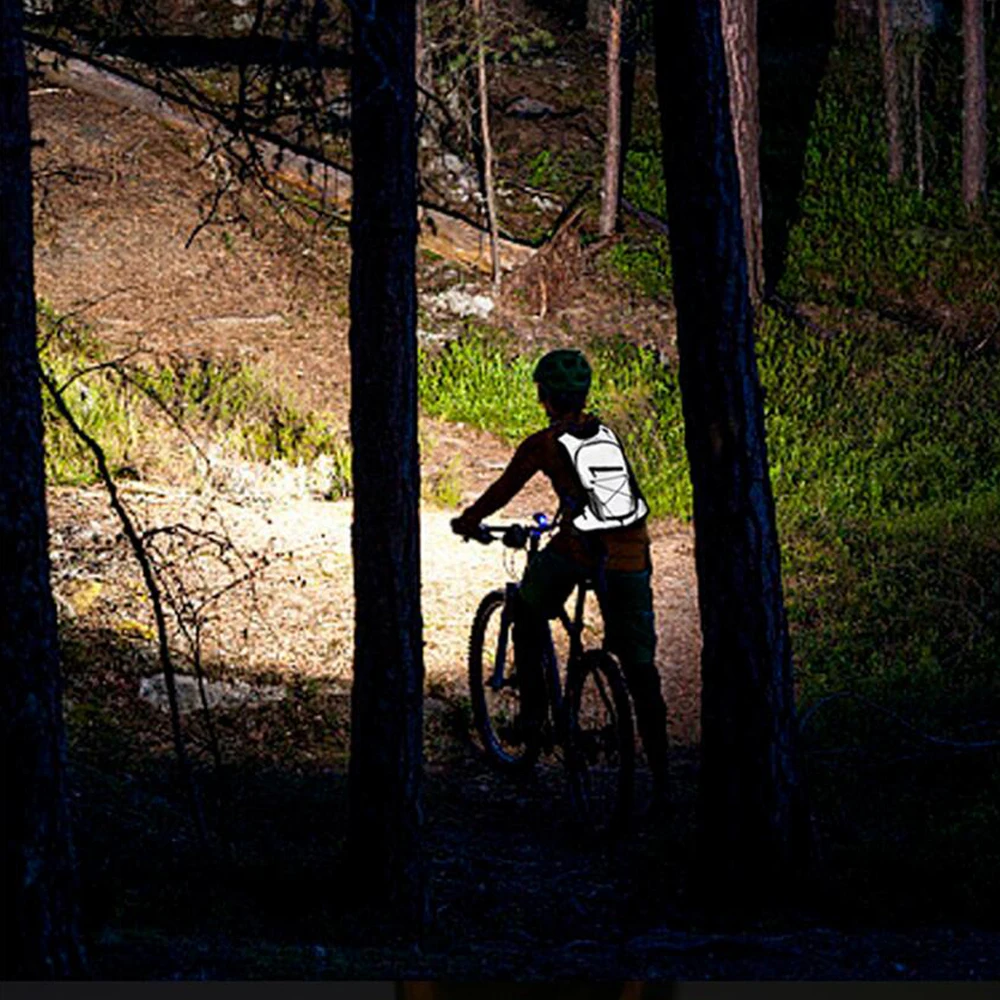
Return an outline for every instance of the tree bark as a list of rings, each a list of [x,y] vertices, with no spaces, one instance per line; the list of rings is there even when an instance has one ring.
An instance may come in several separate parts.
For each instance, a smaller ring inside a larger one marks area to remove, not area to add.
[[[702,731],[699,812],[702,875],[707,890],[722,898],[750,901],[788,884],[806,847],[804,814],[794,746],[795,717],[790,646],[782,592],[779,546],[766,452],[762,398],[757,371],[740,204],[740,187],[731,127],[719,0],[679,0],[655,7],[656,67],[678,325],[679,376],[694,500],[695,550],[702,634]]]
[[[607,99],[606,132],[603,181],[601,192],[601,208],[599,220],[599,236],[609,237],[616,230],[619,216],[622,154],[622,123],[621,119],[622,91],[621,67],[623,7],[625,0],[609,0],[608,13],[606,69],[607,83]]]
[[[986,114],[986,71],[984,17],[983,0],[963,0],[962,23],[964,58],[962,157],[962,198],[970,212],[977,210],[985,199],[987,158]]]
[[[877,12],[884,94],[889,182],[895,184],[903,178],[903,155],[898,63],[892,5],[895,0],[878,0]]]
[[[415,251],[416,243],[416,189],[414,7],[412,0],[387,0],[352,3],[353,50],[351,139],[354,169],[351,232],[352,259],[350,289],[351,415],[354,514],[352,533],[355,599],[355,652],[351,707],[351,744],[347,857],[352,873],[363,881],[366,898],[407,927],[416,928],[426,917],[426,880],[421,848],[422,704],[423,670],[420,582],[419,465],[417,423]]]
[[[494,179],[493,150],[489,122],[489,104],[484,31],[485,31],[484,0],[473,0],[473,6],[477,43],[477,85],[479,109],[479,128],[483,159],[483,184],[487,210],[487,221],[490,237],[491,270],[494,290],[499,291],[501,280],[501,271],[499,251],[499,238]]]
[[[835,9],[835,32],[837,39],[842,41],[853,35],[869,37],[876,20],[875,8],[875,0],[836,0]]]
[[[763,253],[763,228],[760,180],[760,139],[759,82],[757,31],[758,0],[722,0],[721,5],[724,43],[730,90],[730,105],[740,184],[742,215],[748,272],[749,291],[752,304],[756,308],[762,299],[764,286]]]
[[[919,44],[913,55],[912,92],[914,123],[914,151],[916,175],[918,194],[925,194],[925,168],[923,146],[922,102],[922,53],[921,48]]]
[[[67,793],[67,758],[62,714],[56,617],[50,586],[40,389],[33,277],[32,202],[27,80],[21,34],[23,13],[20,0],[0,0],[0,204],[3,214],[0,243],[0,539],[0,668],[3,672],[2,695],[3,758],[4,900],[2,979],[64,978],[82,973],[83,957],[77,933],[76,882]]]

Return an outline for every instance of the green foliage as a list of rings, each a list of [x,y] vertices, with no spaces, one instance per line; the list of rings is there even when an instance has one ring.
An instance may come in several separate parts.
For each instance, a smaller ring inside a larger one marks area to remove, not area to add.
[[[610,248],[606,258],[608,265],[638,291],[649,298],[657,300],[668,300],[672,297],[673,279],[668,240],[663,235],[643,238],[624,237]]]
[[[333,459],[329,498],[339,498],[350,493],[350,459],[344,433],[327,417],[298,409],[282,389],[274,387],[264,372],[236,361],[203,357],[175,362],[172,366],[141,366],[112,358],[85,327],[63,321],[44,305],[39,311],[40,355],[44,368],[64,390],[63,395],[76,420],[104,449],[113,473],[136,475],[177,464],[170,450],[183,447],[182,432],[219,438],[235,455],[257,461],[282,460],[291,464],[311,463],[323,455]],[[51,483],[84,484],[97,480],[91,456],[57,412],[50,397],[44,393],[47,473]]]
[[[672,267],[668,241],[665,236],[642,232],[639,236],[630,232],[610,249],[606,258],[607,264],[643,295],[656,300],[670,299],[672,293]],[[628,150],[623,175],[623,197],[638,208],[662,219],[666,219],[666,193],[662,167],[662,154],[658,138],[635,137]]]
[[[623,196],[638,208],[664,219],[667,213],[665,180],[663,175],[662,152],[658,141],[644,142],[633,140],[627,152],[623,176]]]
[[[864,51],[835,53],[821,91],[807,145],[799,219],[790,234],[787,265],[780,290],[793,297],[861,306],[890,301],[965,308],[1000,302],[995,273],[1000,250],[1000,200],[994,195],[983,217],[971,223],[960,200],[960,162],[953,142],[943,129],[955,127],[950,118],[938,121],[932,107],[925,117],[925,137],[930,163],[927,194],[920,195],[911,177],[896,185],[888,183],[881,90],[877,76],[871,72],[873,54]]]
[[[992,669],[1000,652],[1000,620],[995,612],[1000,596],[1000,553],[995,528],[1000,522],[1000,381],[993,358],[966,355],[945,337],[921,337],[894,325],[873,323],[822,341],[766,312],[759,342],[761,379],[764,387],[771,471],[790,584],[789,610],[794,627],[802,695],[807,699],[843,686],[896,699],[922,693],[926,708],[940,711],[945,700],[1000,695]]]
[[[528,160],[526,168],[528,183],[537,187],[558,185],[564,178],[561,172],[555,167],[556,155],[546,148],[541,150]]]

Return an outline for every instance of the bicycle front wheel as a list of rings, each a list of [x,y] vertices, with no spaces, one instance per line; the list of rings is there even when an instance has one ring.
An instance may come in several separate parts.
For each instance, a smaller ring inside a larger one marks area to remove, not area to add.
[[[524,772],[532,767],[540,752],[540,734],[537,720],[540,707],[525,698],[515,668],[512,626],[504,612],[506,594],[499,590],[486,594],[477,611],[470,636],[468,661],[470,696],[474,724],[487,759],[500,770],[511,772]]]
[[[632,807],[635,757],[634,733],[630,702],[626,683],[616,660],[603,650],[589,650],[571,667],[567,683],[568,726],[565,759],[572,800],[579,819],[589,837],[602,842],[613,840],[628,826]]]

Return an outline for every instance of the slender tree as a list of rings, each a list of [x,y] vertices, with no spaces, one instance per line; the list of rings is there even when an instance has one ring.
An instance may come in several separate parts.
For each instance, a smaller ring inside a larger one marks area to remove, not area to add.
[[[495,193],[493,151],[489,117],[489,97],[486,58],[485,27],[485,0],[472,0],[476,37],[478,113],[479,123],[479,139],[482,151],[483,181],[487,213],[487,222],[490,235],[491,272],[494,289],[499,291],[501,280],[501,272],[499,252],[499,233]]]
[[[419,464],[417,427],[415,246],[417,237],[414,44],[414,0],[356,0],[352,4],[353,51],[351,135],[354,179],[351,230],[352,261],[350,287],[351,415],[354,514],[352,530],[355,600],[355,655],[351,707],[348,860],[354,874],[363,881],[367,898],[410,927],[423,921],[426,909],[425,874],[421,850],[422,702],[423,672],[419,545]]]
[[[986,121],[986,87],[987,83],[983,0],[963,0],[962,15],[962,26],[964,57],[962,160],[962,197],[968,209],[973,212],[982,204],[986,194],[987,144]]]
[[[730,117],[719,0],[677,0],[655,6],[656,66],[678,324],[679,375],[694,503],[695,551],[702,635],[702,730],[699,817],[703,877],[722,896],[752,900],[792,872],[804,846],[803,810],[794,749],[795,715],[790,647],[782,591],[779,548],[765,443],[763,406],[756,364],[740,204],[740,188]]]
[[[758,0],[722,0],[721,5],[724,42],[729,83],[730,105],[740,184],[742,215],[750,297],[754,306],[759,305],[764,290],[762,205],[760,182],[760,139],[759,78],[757,32]]]
[[[922,97],[923,78],[922,69],[922,50],[923,40],[919,38],[912,54],[912,80],[911,84],[914,128],[914,154],[917,188],[922,196],[925,192],[926,183],[925,172],[923,126]]]
[[[903,147],[899,85],[899,71],[894,18],[894,0],[878,0],[877,9],[879,44],[882,70],[888,161],[888,178],[891,183],[899,183],[903,174]]]
[[[82,971],[82,954],[77,936],[75,871],[66,788],[66,761],[55,610],[50,585],[39,371],[37,354],[32,254],[32,202],[27,80],[22,42],[22,6],[20,0],[0,0],[0,202],[3,218],[0,227],[0,573],[0,668],[3,672],[0,718],[3,730],[4,917],[2,971],[3,979],[64,978]]]
[[[622,129],[621,113],[622,109],[622,85],[621,72],[623,8],[626,0],[609,0],[608,11],[606,68],[607,86],[606,129],[604,166],[599,223],[599,235],[610,236],[617,228],[621,193]]]

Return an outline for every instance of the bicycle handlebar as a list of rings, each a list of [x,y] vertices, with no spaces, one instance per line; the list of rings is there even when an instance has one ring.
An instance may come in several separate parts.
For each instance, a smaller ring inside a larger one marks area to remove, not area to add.
[[[465,541],[472,539],[484,544],[490,544],[496,537],[500,537],[506,547],[517,549],[524,549],[531,537],[538,537],[542,534],[552,530],[555,526],[554,522],[550,522],[545,514],[537,512],[534,516],[534,523],[530,525],[518,523],[506,525],[494,525],[480,524],[470,533],[460,533]],[[452,521],[453,529],[456,524]]]

